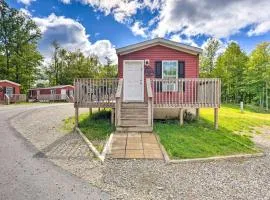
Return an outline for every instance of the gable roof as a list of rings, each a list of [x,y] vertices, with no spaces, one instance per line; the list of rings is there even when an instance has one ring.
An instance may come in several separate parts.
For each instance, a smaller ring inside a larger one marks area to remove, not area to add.
[[[20,86],[22,85],[15,82],[7,80],[0,80],[0,83],[5,82],[15,85]]]
[[[124,47],[116,49],[116,53],[120,55],[123,55],[140,50],[154,46],[159,45],[174,49],[180,51],[195,55],[201,54],[202,53],[202,49],[197,47],[195,47],[180,43],[169,40],[162,38],[157,38],[153,39],[138,43],[126,46],[127,47]]]

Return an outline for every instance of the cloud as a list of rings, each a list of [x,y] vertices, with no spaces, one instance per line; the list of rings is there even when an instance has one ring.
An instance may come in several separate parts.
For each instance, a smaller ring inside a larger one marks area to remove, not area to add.
[[[144,8],[146,8],[152,11],[159,9],[163,0],[73,0],[74,1],[78,1],[82,3],[82,4],[89,5],[98,11],[99,11],[103,12],[106,16],[110,14],[113,15],[115,20],[121,23],[125,23],[130,21],[129,20],[132,16],[136,15],[138,10],[140,10]],[[60,0],[64,3],[68,2],[69,4],[72,0]]]
[[[81,50],[85,55],[89,55],[94,54],[98,56],[100,61],[104,64],[106,60],[105,59],[106,56],[110,58],[115,64],[117,60],[116,52],[114,47],[109,40],[99,40],[92,44],[89,40],[89,35],[87,35],[85,28],[82,24],[70,18],[67,18],[63,16],[57,16],[53,13],[46,17],[43,18],[35,17],[33,19],[37,24],[42,32],[43,36],[39,43],[39,48],[41,52],[47,61],[52,57],[53,49],[51,45],[53,41],[57,41],[61,47],[71,51]]]
[[[22,3],[28,6],[29,5],[34,1],[37,1],[35,0],[17,0],[18,3]]]
[[[186,38],[181,37],[179,34],[175,34],[173,35],[169,38],[173,41],[189,45],[197,47],[199,46],[195,43],[195,41],[189,37],[184,37]]]
[[[147,37],[146,32],[147,28],[142,27],[142,26],[141,22],[138,22],[138,21],[134,23],[130,28],[135,36],[139,35],[137,36]]]
[[[225,38],[237,33],[242,29],[253,24],[259,24],[264,21],[269,20],[269,16],[270,0],[259,0],[255,2],[252,0],[215,0],[217,1],[207,0],[203,1],[199,0],[183,0],[179,1],[165,0],[159,15],[159,20],[156,27],[152,30],[152,35],[163,37],[167,35],[167,34],[179,32],[188,36],[204,35],[213,36],[219,38]]]
[[[71,0],[59,0],[63,3],[66,4],[70,4],[71,2]]]
[[[246,34],[249,36],[256,36],[261,35],[270,31],[270,21],[265,21],[261,23],[260,23],[257,25],[256,26],[254,29],[248,30],[250,31]]]
[[[25,15],[31,17],[32,16],[29,10],[28,10],[24,8],[20,8],[19,11],[23,13]]]

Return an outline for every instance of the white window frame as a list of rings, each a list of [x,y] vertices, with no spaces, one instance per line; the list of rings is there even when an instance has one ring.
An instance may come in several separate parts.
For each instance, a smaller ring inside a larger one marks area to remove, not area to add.
[[[13,87],[6,87],[6,93],[4,93],[10,97],[13,97]],[[7,91],[10,91],[10,93],[7,93]]]
[[[174,78],[178,78],[178,60],[162,60],[162,78],[164,78],[164,74],[163,70],[164,62],[175,62],[176,64],[176,77]]]
[[[175,79],[173,80],[177,81],[178,77],[178,60],[162,60],[162,79]],[[176,76],[174,78],[170,77],[168,78],[164,78],[164,73],[163,68],[164,62],[175,62],[176,64]],[[175,83],[177,82],[173,83],[163,83],[162,86],[162,91],[169,92],[179,91],[178,90],[178,84]],[[169,84],[170,85],[174,88],[172,89],[168,89]]]

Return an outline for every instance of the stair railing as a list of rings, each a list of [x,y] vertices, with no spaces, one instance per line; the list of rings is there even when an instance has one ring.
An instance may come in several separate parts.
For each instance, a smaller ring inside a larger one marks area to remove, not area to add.
[[[116,102],[115,106],[116,110],[116,118],[115,116],[116,123],[115,121],[116,126],[120,126],[121,122],[121,106],[122,100],[123,84],[123,79],[119,79],[118,85],[115,97],[116,98]]]
[[[148,78],[146,81],[147,88],[148,104],[148,124],[149,126],[153,126],[153,95],[151,85],[151,80]]]

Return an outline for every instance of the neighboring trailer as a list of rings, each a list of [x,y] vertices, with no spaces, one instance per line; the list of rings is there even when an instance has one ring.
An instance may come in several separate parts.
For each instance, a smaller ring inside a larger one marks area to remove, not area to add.
[[[20,87],[21,85],[17,83],[7,80],[0,80],[0,103],[4,103],[6,104],[19,102],[26,101],[26,95],[24,94],[20,94]]]
[[[28,97],[29,101],[64,101],[73,102],[74,94],[74,86],[70,85],[59,85],[57,86],[50,87],[44,88],[35,88],[29,89],[28,93]]]

